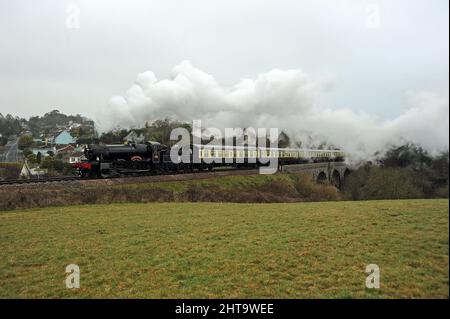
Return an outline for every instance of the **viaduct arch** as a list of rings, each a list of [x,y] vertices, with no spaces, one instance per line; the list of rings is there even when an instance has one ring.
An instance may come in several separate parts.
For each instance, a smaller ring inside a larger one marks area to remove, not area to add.
[[[288,165],[282,166],[281,171],[294,173],[303,172],[309,174],[311,174],[315,181],[320,183],[324,183],[328,182],[337,187],[341,187],[344,181],[348,176],[350,172],[349,166],[342,162],[328,162],[326,163],[314,163],[302,164]]]

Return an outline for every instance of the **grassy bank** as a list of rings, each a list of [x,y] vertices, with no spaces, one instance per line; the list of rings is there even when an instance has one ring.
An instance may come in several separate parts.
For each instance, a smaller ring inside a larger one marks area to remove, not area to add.
[[[310,201],[339,200],[341,196],[334,186],[317,184],[313,181],[310,176],[298,174],[283,174],[265,175],[255,174],[255,175],[216,177],[206,179],[165,182],[133,183],[131,178],[129,182],[116,185],[68,184],[63,185],[53,184],[33,186],[7,187],[0,188],[0,210],[7,210],[55,206],[89,204],[128,203],[171,202],[226,202],[249,203],[272,203]]]
[[[249,297],[324,298],[408,298],[431,297],[448,298],[449,289],[448,256],[448,200],[403,200],[395,201],[337,202],[277,204],[229,204],[207,203],[123,204],[48,208],[0,213],[0,248],[2,255],[0,262],[0,297],[148,297],[161,298],[196,297],[203,298],[216,297],[245,298]],[[79,264],[81,272],[81,289],[72,290],[65,288],[65,266],[72,263]],[[373,263],[381,269],[381,288],[376,290],[365,289],[365,266]]]

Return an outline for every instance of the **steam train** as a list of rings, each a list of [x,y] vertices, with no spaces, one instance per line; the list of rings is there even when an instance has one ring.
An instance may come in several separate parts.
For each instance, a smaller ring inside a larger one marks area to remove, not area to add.
[[[184,146],[175,145],[170,148],[157,142],[148,142],[140,144],[134,143],[111,145],[89,145],[83,150],[86,160],[72,164],[82,178],[95,177],[110,177],[132,175],[141,175],[199,171],[212,170],[216,167],[222,167],[247,168],[267,165],[268,160],[277,160],[278,165],[297,164],[315,162],[345,161],[345,153],[340,150],[325,150],[282,148],[274,148],[243,146],[219,146],[192,144]]]

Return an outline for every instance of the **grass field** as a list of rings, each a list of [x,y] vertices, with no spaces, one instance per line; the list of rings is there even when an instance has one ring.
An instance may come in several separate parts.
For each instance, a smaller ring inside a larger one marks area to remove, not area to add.
[[[187,297],[210,298],[214,297],[245,298],[392,298],[449,297],[449,219],[448,200],[399,200],[395,201],[337,202],[276,204],[169,203],[165,204],[124,204],[58,207],[0,213],[0,297],[131,297],[170,298]],[[81,271],[81,288],[68,290],[64,285],[66,264],[77,263]],[[365,266],[376,263],[381,269],[381,288],[376,290],[365,289]]]

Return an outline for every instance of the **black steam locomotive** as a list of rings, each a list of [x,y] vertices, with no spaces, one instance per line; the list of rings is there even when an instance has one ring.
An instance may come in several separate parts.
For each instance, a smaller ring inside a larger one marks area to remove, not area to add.
[[[90,145],[85,148],[84,153],[87,160],[73,165],[81,177],[107,177],[133,175],[158,174],[170,172],[187,172],[207,170],[211,170],[215,167],[231,166],[236,168],[247,167],[256,167],[267,165],[267,161],[276,159],[279,165],[314,162],[344,161],[345,153],[339,150],[320,150],[285,148],[274,148],[243,146],[219,146],[191,144],[184,147],[176,145],[171,148],[157,142],[147,142],[142,144],[132,143],[120,145]],[[174,162],[174,153],[176,158]]]

